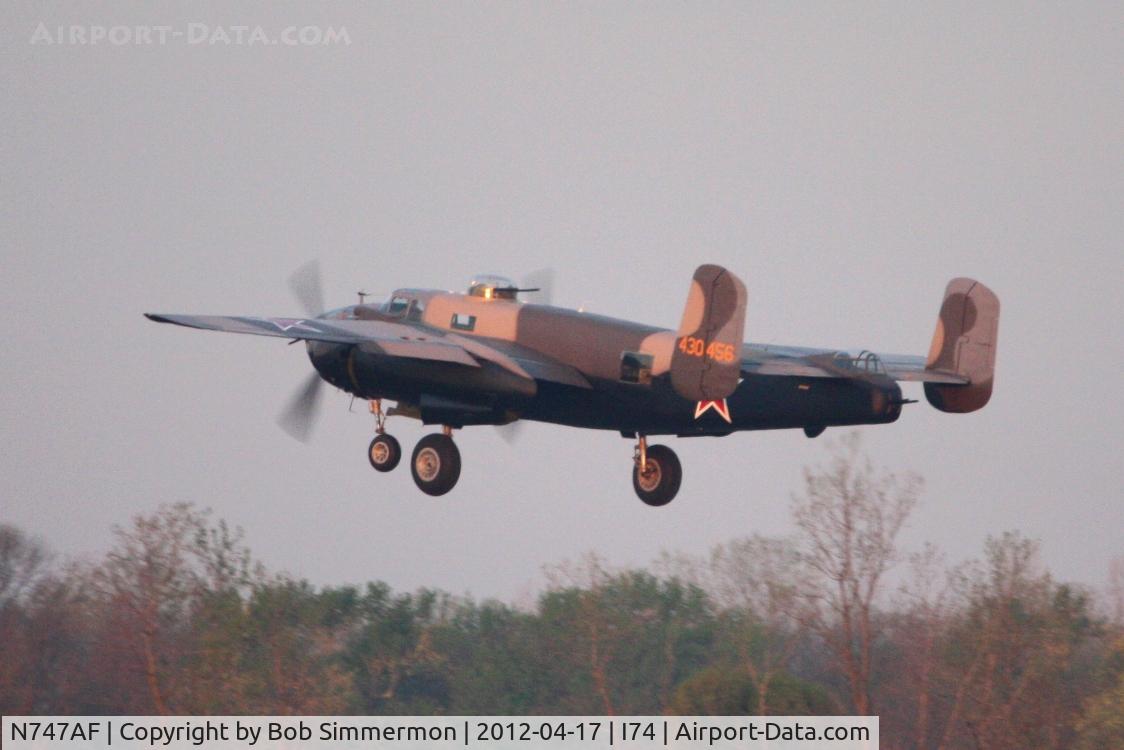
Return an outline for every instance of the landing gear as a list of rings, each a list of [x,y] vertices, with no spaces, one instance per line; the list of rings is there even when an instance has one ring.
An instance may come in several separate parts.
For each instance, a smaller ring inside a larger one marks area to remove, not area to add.
[[[369,445],[368,456],[370,464],[378,472],[388,472],[392,470],[399,464],[402,453],[400,444],[395,438],[385,432],[385,424],[386,416],[382,409],[380,399],[370,400],[370,410],[376,421],[376,436]]]
[[[460,453],[450,435],[451,430],[446,429],[445,433],[427,435],[419,441],[413,452],[411,462],[411,472],[416,485],[425,493],[432,496],[440,496],[450,491],[455,485],[459,477],[461,466]]]
[[[376,471],[383,472],[388,472],[392,470],[399,464],[401,457],[401,447],[398,440],[389,434],[379,434],[371,441],[368,453],[369,462]]]
[[[640,435],[634,454],[633,484],[637,495],[647,505],[657,507],[667,505],[676,495],[682,482],[682,468],[677,456],[670,448],[661,445],[648,446],[646,437]]]
[[[425,493],[434,496],[446,494],[454,487],[459,478],[461,466],[460,452],[452,440],[452,428],[446,426],[440,434],[427,435],[418,442],[411,457],[411,472],[416,485]],[[385,431],[386,414],[382,408],[380,399],[372,399],[370,403],[370,410],[376,421],[376,435],[369,445],[368,458],[372,467],[378,472],[390,472],[400,463],[402,451],[399,441]]]

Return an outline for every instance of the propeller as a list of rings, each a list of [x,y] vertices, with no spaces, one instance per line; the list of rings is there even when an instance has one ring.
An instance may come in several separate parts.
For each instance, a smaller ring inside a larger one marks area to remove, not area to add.
[[[293,393],[288,403],[277,419],[279,426],[292,437],[301,442],[308,442],[318,414],[323,384],[318,372],[313,371]],[[309,317],[316,317],[324,311],[324,298],[318,260],[312,260],[298,268],[290,277],[288,281],[289,287]]]
[[[285,432],[298,441],[308,442],[319,411],[323,382],[317,372],[313,372],[294,392],[286,406],[277,419],[278,424]],[[289,276],[288,285],[307,315],[314,318],[324,311],[324,295],[318,259],[312,260],[299,267]],[[524,279],[524,287],[534,287],[535,291],[526,293],[527,302],[550,305],[553,297],[554,272],[553,268],[543,268],[527,274]],[[510,444],[515,442],[522,431],[523,425],[518,421],[497,428],[502,438]]]
[[[522,287],[534,289],[531,291],[523,293],[523,297],[526,301],[534,304],[551,305],[553,298],[553,289],[555,277],[554,269],[549,267],[532,271],[523,277]],[[496,430],[503,440],[510,445],[514,445],[523,433],[525,425],[520,419],[504,425],[498,426]]]
[[[497,432],[504,441],[510,445],[514,445],[520,437],[523,432],[525,426],[522,420],[517,420],[504,425],[500,425],[495,428]]]
[[[322,381],[318,372],[313,372],[293,394],[288,404],[278,417],[277,422],[282,429],[292,437],[301,442],[307,442],[311,436],[313,426],[319,411]]]
[[[291,274],[288,283],[291,290],[304,309],[305,313],[310,317],[316,317],[324,312],[324,298],[318,259],[314,259],[301,266]]]

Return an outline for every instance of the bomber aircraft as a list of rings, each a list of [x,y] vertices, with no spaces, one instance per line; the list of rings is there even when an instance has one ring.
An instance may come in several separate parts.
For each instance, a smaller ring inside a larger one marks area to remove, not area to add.
[[[906,403],[897,381],[922,381],[928,402],[943,412],[962,413],[982,409],[992,394],[999,311],[998,297],[981,282],[955,277],[946,287],[929,353],[918,356],[743,343],[747,288],[735,275],[718,265],[701,265],[694,274],[679,328],[675,331],[520,299],[520,294],[539,291],[493,275],[474,278],[465,294],[426,289],[399,289],[380,304],[359,303],[324,312],[316,263],[299,269],[289,282],[308,312],[305,318],[145,314],[154,321],[211,330],[278,337],[305,343],[314,371],[280,419],[282,426],[299,439],[307,438],[322,380],[368,402],[375,419],[375,435],[367,450],[371,466],[382,473],[396,468],[403,452],[398,441],[385,430],[387,416],[404,415],[443,429],[419,440],[409,463],[416,486],[429,495],[444,495],[456,485],[462,462],[451,431],[473,425],[504,425],[523,419],[617,432],[634,441],[632,477],[635,493],[649,506],[666,506],[680,489],[682,470],[676,454],[666,445],[648,445],[649,436],[725,436],[737,431],[797,428],[813,439],[830,426],[894,423]]]

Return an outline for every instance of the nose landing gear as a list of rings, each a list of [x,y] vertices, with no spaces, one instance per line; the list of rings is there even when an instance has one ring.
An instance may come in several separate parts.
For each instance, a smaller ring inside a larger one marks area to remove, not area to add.
[[[397,466],[401,458],[401,447],[397,439],[385,432],[385,415],[381,407],[381,400],[376,399],[370,402],[370,410],[376,420],[376,436],[369,445],[368,456],[370,464],[377,472],[389,472]]]
[[[369,445],[368,457],[371,465],[377,472],[388,472],[396,468],[401,458],[401,448],[397,439],[390,435],[382,434],[375,437]]]
[[[682,482],[682,469],[678,458],[673,450],[663,445],[648,446],[646,436],[639,436],[634,453],[633,484],[635,492],[642,501],[649,506],[658,507],[668,504],[676,495]]]

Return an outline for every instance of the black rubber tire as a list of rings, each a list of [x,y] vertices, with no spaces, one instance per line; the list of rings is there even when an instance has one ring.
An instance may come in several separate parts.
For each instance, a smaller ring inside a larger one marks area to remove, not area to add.
[[[633,484],[635,492],[644,503],[653,507],[665,506],[673,500],[679,490],[682,479],[682,469],[679,459],[673,450],[663,445],[654,445],[647,448],[646,455],[650,475],[652,471],[658,472],[658,476],[653,485],[651,476],[642,485],[639,466],[633,466]]]
[[[414,449],[411,460],[411,472],[416,485],[425,493],[432,496],[441,496],[452,490],[459,478],[461,467],[461,460],[459,450],[451,438],[443,434],[431,434],[422,438]],[[423,470],[419,472],[419,464]]]
[[[400,443],[392,435],[382,434],[376,436],[370,443],[368,451],[368,458],[371,465],[377,472],[388,472],[396,468],[400,461],[402,454]],[[376,448],[384,449],[376,453]]]

